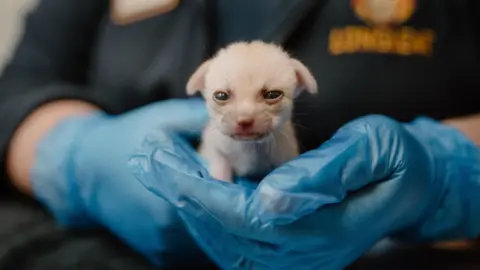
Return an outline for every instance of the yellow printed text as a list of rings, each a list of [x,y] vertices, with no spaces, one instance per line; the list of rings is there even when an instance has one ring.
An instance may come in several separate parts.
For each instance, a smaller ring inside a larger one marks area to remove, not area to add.
[[[343,28],[336,28],[331,30],[329,37],[329,52],[334,55],[361,53],[377,53],[386,54],[409,55],[417,55],[430,56],[433,51],[433,45],[435,37],[434,31],[430,30],[416,30],[410,27],[403,27],[398,29],[378,28],[372,28],[364,26],[350,26]]]

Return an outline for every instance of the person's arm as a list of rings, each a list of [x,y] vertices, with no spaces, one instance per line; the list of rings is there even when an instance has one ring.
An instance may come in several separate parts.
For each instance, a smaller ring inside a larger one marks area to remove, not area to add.
[[[464,117],[453,118],[445,120],[444,123],[448,125],[452,126],[456,128],[462,132],[478,146],[480,146],[480,113],[478,114],[472,115]]]
[[[460,131],[468,138],[478,146],[480,146],[480,113],[478,114],[470,115],[462,117],[457,117],[444,120],[443,123],[450,126],[454,127]],[[436,248],[447,249],[452,249],[456,250],[461,249],[466,249],[477,246],[475,244],[469,241],[450,241],[446,242],[436,242],[431,245]]]
[[[58,1],[54,0],[40,0],[36,8],[26,17],[23,35],[10,61],[5,67],[0,78],[0,123],[2,127],[0,131],[1,174],[0,193],[7,192],[10,180],[17,186],[28,193],[29,188],[28,177],[36,142],[44,134],[59,120],[73,114],[84,113],[97,107],[108,111],[113,107],[108,101],[92,95],[93,91],[88,90],[87,72],[91,55],[91,49],[100,22],[108,7],[108,1],[102,0],[85,0],[81,1],[69,0]]]
[[[20,126],[15,132],[9,146],[6,157],[6,172],[15,187],[27,195],[32,195],[29,172],[31,171],[34,161],[36,145],[56,124],[68,117],[87,113],[98,110],[98,108],[88,103],[76,100],[63,100],[46,104],[40,107],[32,113],[22,122]]]

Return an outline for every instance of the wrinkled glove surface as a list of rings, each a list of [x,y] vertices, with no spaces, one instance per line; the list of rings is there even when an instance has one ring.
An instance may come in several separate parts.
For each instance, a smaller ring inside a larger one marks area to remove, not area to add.
[[[197,136],[207,119],[204,103],[199,98],[190,100],[171,100],[159,102],[116,116],[112,116],[99,113],[87,116],[70,118],[57,125],[40,144],[32,174],[32,183],[36,196],[50,211],[59,222],[67,227],[78,228],[106,227],[126,243],[158,265],[165,265],[167,260],[174,262],[183,261],[186,256],[199,263],[207,257],[189,235],[175,208],[163,199],[149,192],[137,181],[128,168],[128,158],[142,143],[146,135],[154,130],[161,133],[169,131],[172,137],[180,134]],[[184,137],[176,139],[182,142]]]
[[[177,142],[164,134],[153,137],[131,159],[132,172],[154,194],[165,199],[178,209],[195,239],[223,269],[313,269],[332,270],[343,269],[361,256],[382,238],[389,236],[405,241],[428,241],[478,237],[480,229],[480,162],[479,149],[458,131],[427,118],[420,118],[410,123],[403,124],[383,116],[372,115],[357,119],[340,128],[332,138],[317,149],[308,152],[278,168],[262,180],[259,185],[231,184],[211,179],[201,161],[192,157],[193,150],[188,144]]]

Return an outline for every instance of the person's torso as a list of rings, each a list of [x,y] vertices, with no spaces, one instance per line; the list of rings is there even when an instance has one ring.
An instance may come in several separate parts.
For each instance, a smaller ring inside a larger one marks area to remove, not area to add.
[[[477,37],[466,0],[343,0],[291,1],[269,0],[254,1],[230,0],[218,0],[217,5],[212,1],[181,1],[179,6],[173,11],[124,26],[113,25],[107,17],[101,27],[92,69],[92,82],[98,90],[112,89],[109,95],[123,103],[126,109],[162,99],[186,97],[185,84],[191,74],[203,60],[212,55],[219,47],[238,40],[259,39],[281,43],[295,57],[302,61],[314,74],[319,86],[319,94],[315,96],[304,94],[297,101],[294,121],[303,149],[308,150],[316,147],[331,136],[333,132],[348,121],[367,114],[384,114],[401,121],[409,121],[418,116],[425,115],[438,119],[478,112],[478,103],[480,84]],[[383,26],[380,22],[390,23]]]

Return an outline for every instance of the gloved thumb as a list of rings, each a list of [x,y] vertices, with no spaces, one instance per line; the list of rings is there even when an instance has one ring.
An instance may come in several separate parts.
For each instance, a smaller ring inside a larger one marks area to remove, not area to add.
[[[182,139],[167,132],[157,131],[148,135],[142,145],[129,160],[129,166],[136,178],[151,192],[161,197],[182,211],[198,219],[207,221],[213,219],[210,213],[221,223],[228,222],[228,227],[242,226],[244,222],[232,217],[242,216],[235,212],[245,205],[245,201],[248,197],[248,189],[238,185],[231,185],[225,182],[211,179],[207,170],[195,150]]]
[[[341,202],[351,192],[356,191],[372,183],[387,178],[396,167],[394,163],[398,162],[401,145],[397,132],[399,124],[382,116],[369,116],[350,123],[338,130],[331,139],[318,148],[304,154],[280,167],[263,179],[252,198],[252,204],[258,211],[259,218],[265,223],[288,224],[316,211],[324,206]]]

